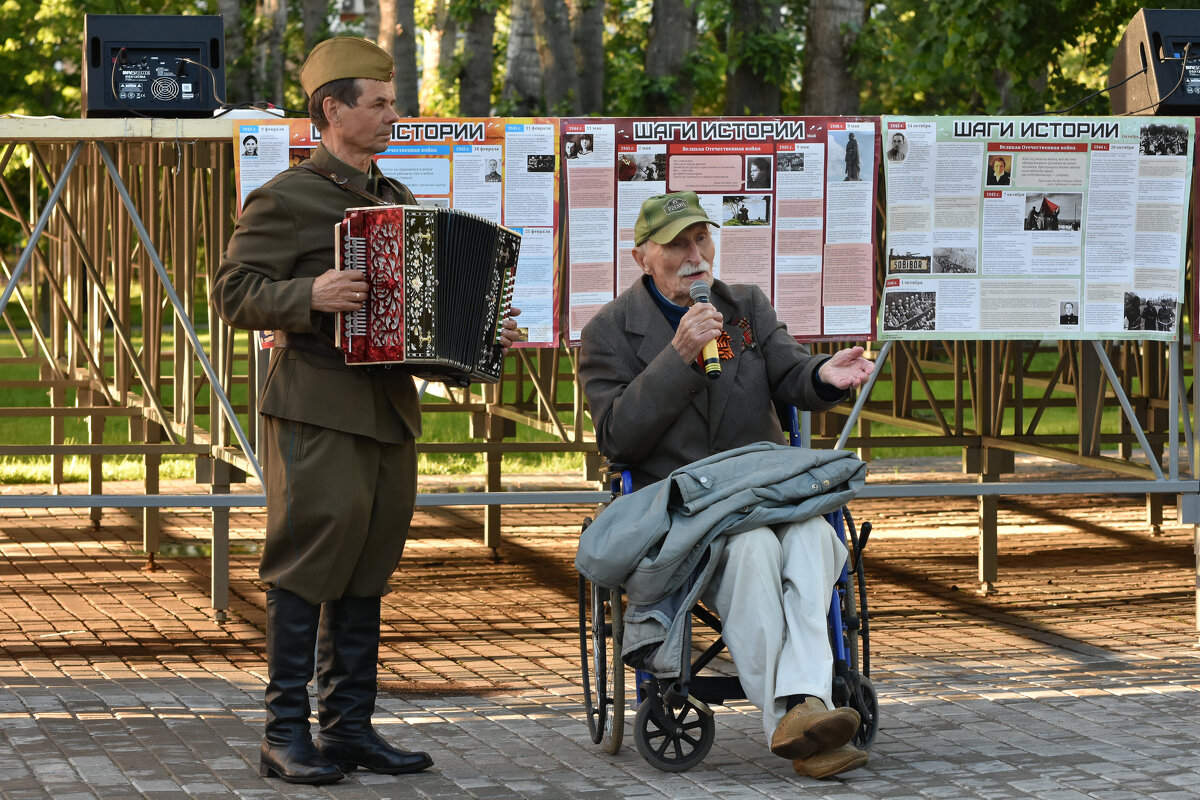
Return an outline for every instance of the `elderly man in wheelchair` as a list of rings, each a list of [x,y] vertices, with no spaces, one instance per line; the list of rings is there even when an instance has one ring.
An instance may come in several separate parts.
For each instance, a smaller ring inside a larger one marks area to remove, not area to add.
[[[580,544],[580,572],[612,567],[612,553],[628,553],[630,560],[622,581],[634,602],[633,580],[647,597],[659,589],[677,589],[674,600],[701,596],[722,620],[722,633],[747,698],[762,710],[763,728],[772,753],[791,760],[796,773],[824,778],[863,766],[868,754],[850,744],[861,722],[854,708],[834,706],[831,697],[832,656],[825,622],[832,589],[846,561],[847,549],[820,514],[795,514],[795,508],[818,501],[829,480],[845,481],[863,465],[851,456],[778,447],[783,433],[775,409],[777,402],[815,411],[830,408],[868,380],[874,366],[857,346],[829,356],[813,356],[789,334],[760,288],[713,281],[711,267],[715,252],[708,217],[694,192],[680,192],[646,199],[636,220],[633,258],[646,275],[601,310],[583,330],[578,372],[589,402],[600,452],[628,466],[638,488],[672,477],[672,485],[608,520],[602,543]],[[678,516],[667,532],[662,505],[672,500],[697,512],[682,525]],[[660,607],[634,616],[662,626],[655,640],[674,637]],[[765,501],[751,508],[729,509],[728,502],[743,502],[747,492]],[[649,538],[639,543],[623,538],[630,525]],[[672,663],[659,663],[656,668],[674,671]],[[699,461],[700,469],[677,472]],[[660,580],[673,585],[647,586]]]

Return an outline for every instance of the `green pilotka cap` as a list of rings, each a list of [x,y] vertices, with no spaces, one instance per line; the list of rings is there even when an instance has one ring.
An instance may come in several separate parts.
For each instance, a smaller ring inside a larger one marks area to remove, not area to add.
[[[701,206],[698,195],[694,192],[688,191],[650,197],[643,202],[635,226],[635,245],[642,245],[648,238],[659,244],[668,244],[684,229],[696,223],[706,223],[719,228],[719,224],[711,220]]]
[[[394,66],[392,56],[373,42],[362,38],[347,36],[339,36],[322,41],[314,47],[302,66],[299,75],[304,92],[311,96],[316,89],[331,81],[346,78],[362,78],[383,81],[391,81],[394,75]]]

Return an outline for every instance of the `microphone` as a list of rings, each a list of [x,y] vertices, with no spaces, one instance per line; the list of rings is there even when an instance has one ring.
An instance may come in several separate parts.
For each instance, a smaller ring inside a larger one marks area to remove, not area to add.
[[[717,379],[721,373],[721,368],[716,340],[711,340],[704,345],[701,354],[704,371],[709,379]],[[692,284],[689,290],[689,295],[694,302],[703,303],[709,303],[709,285],[698,280]]]

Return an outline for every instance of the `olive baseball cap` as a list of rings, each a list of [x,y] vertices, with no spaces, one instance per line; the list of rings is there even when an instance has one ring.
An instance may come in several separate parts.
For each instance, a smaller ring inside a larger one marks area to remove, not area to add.
[[[696,223],[706,223],[719,228],[718,224],[710,219],[700,204],[698,195],[694,192],[688,191],[650,197],[643,202],[635,226],[635,245],[641,245],[648,239],[660,244],[668,244],[684,229]]]
[[[313,48],[300,70],[300,80],[305,93],[311,96],[316,89],[331,81],[346,78],[363,78],[390,82],[395,74],[392,56],[373,42],[362,38],[346,36],[339,36],[322,41]]]

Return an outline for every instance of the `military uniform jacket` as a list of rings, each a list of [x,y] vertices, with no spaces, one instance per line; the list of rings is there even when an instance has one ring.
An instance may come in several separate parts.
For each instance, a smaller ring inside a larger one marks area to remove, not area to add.
[[[373,438],[384,443],[398,443],[421,434],[420,403],[411,377],[400,370],[352,367],[330,346],[335,329],[335,314],[312,311],[310,301],[313,281],[335,264],[334,225],[343,219],[345,208],[368,205],[365,199],[306,169],[292,167],[249,194],[211,289],[211,300],[221,318],[234,327],[253,330],[280,330],[308,345],[305,351],[296,346],[273,350],[259,408],[264,414]],[[320,146],[308,161],[361,189],[377,194],[377,183],[389,182],[398,205],[416,203],[407,187],[383,177],[374,164],[369,175],[347,165]]]
[[[641,279],[602,309],[583,329],[578,373],[589,403],[600,453],[630,467],[637,487],[662,479],[677,468],[718,453],[760,441],[783,443],[783,432],[774,408],[775,403],[795,405],[804,410],[824,410],[841,401],[822,398],[813,382],[816,371],[828,356],[813,356],[789,334],[763,292],[755,286],[713,282],[711,302],[723,315],[728,344],[723,348],[720,377],[712,381],[694,364],[686,364],[670,344],[675,333],[645,285]]]

